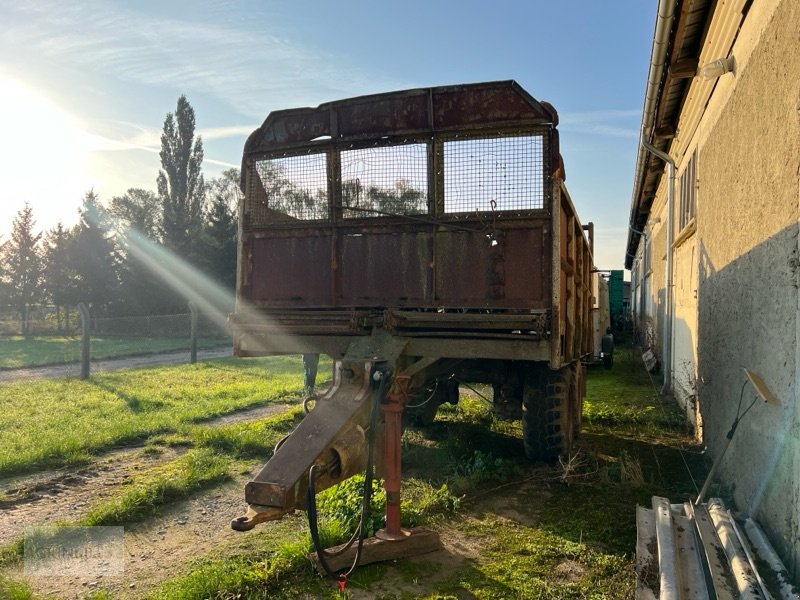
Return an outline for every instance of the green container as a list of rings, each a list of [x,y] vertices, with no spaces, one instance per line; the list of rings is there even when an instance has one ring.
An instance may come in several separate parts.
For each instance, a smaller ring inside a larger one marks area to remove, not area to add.
[[[608,282],[609,294],[609,312],[612,317],[624,316],[623,301],[624,280],[622,270],[611,270]]]

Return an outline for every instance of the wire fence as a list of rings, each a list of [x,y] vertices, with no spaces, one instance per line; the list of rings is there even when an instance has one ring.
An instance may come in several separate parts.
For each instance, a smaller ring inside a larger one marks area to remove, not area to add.
[[[86,325],[88,344],[88,360],[84,360],[84,343],[80,316],[76,314],[69,319],[38,318],[29,321],[25,328],[19,319],[0,319],[0,381],[4,382],[22,379],[37,379],[51,377],[79,377],[90,370],[141,366],[163,362],[189,362],[196,354],[218,349],[220,354],[229,351],[232,344],[231,331],[227,323],[220,323],[198,312],[193,328],[191,312],[179,314],[88,318]]]
[[[327,162],[325,153],[308,154],[280,157],[257,161],[255,168],[257,178],[252,179],[248,195],[247,208],[248,222],[252,225],[259,225],[288,222],[325,220],[329,219]]]

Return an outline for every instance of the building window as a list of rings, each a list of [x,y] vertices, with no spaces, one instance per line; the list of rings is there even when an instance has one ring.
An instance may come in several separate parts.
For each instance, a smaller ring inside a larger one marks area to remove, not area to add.
[[[696,163],[697,151],[695,149],[689,159],[679,181],[680,190],[679,223],[679,231],[681,231],[694,220],[696,213]]]

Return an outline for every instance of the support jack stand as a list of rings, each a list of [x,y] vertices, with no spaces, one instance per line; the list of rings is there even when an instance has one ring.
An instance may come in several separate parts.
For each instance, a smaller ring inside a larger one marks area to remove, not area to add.
[[[437,532],[425,527],[417,527],[407,531],[406,535],[400,540],[389,540],[383,539],[378,535],[365,539],[363,545],[359,565],[363,565],[412,557],[432,552],[441,549],[441,540]],[[333,571],[340,571],[348,568],[352,565],[356,551],[355,546],[351,546],[348,550],[340,555],[325,560]],[[312,553],[310,557],[318,573],[324,576],[325,572],[320,564],[316,553]],[[332,553],[342,547],[338,546],[329,549]]]
[[[386,474],[385,478],[386,504],[386,527],[376,532],[375,536],[364,540],[358,565],[412,557],[441,549],[441,541],[437,532],[424,527],[419,527],[409,530],[401,527],[400,499],[401,483],[401,454],[402,414],[407,397],[408,375],[397,375],[382,407],[385,423],[385,438]],[[353,564],[357,550],[354,545],[342,554],[326,559],[329,567],[334,571],[346,569]],[[320,574],[326,574],[316,553],[311,553],[311,560]],[[338,546],[328,550],[334,553],[343,546]]]

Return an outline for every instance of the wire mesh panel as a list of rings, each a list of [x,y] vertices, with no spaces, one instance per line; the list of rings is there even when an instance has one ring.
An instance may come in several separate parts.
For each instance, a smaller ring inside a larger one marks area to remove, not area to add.
[[[90,332],[92,336],[120,338],[148,338],[144,340],[133,342],[132,347],[143,353],[167,351],[174,345],[178,349],[186,345],[183,341],[174,344],[168,340],[187,340],[191,330],[191,316],[188,312],[179,314],[107,317],[90,319]],[[198,314],[197,331],[201,346],[212,346],[227,342],[231,335],[230,325],[214,318],[209,314]]]
[[[420,143],[347,150],[341,153],[343,216],[347,218],[355,218],[398,215],[424,214],[428,212],[428,170],[427,145]]]
[[[325,220],[329,218],[328,185],[326,155],[321,153],[258,160],[255,164],[257,180],[251,182],[261,189],[250,189],[248,196],[249,223],[254,225],[296,221]]]
[[[99,336],[163,338],[178,337],[187,337],[190,330],[190,314],[173,314],[171,315],[135,316],[127,317],[111,317],[95,318],[90,321],[90,330],[92,335]]]
[[[544,208],[545,144],[544,135],[504,137],[445,141],[444,146],[444,208],[446,213],[461,213],[491,211],[520,211]]]

